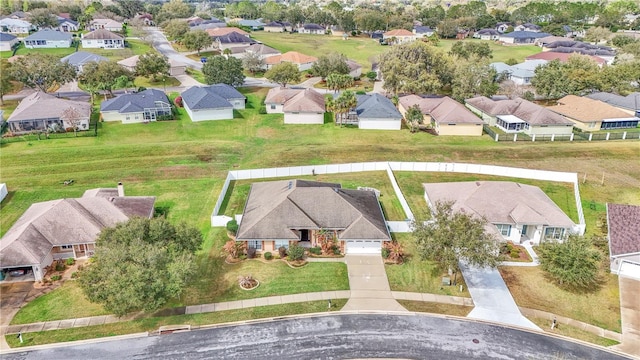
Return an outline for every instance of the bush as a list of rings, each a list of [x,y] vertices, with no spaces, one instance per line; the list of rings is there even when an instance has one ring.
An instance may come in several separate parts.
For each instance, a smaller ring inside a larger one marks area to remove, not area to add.
[[[53,275],[52,277],[51,275],[51,280],[54,281],[59,281],[61,279],[61,275]]]
[[[288,256],[289,260],[294,261],[296,261],[303,260],[304,256],[305,250],[304,248],[298,245],[295,244],[290,246],[288,252]]]
[[[510,254],[511,258],[519,258],[520,256],[520,252],[518,248],[513,247],[510,251]]]
[[[323,250],[319,247],[313,247],[309,249],[309,251],[310,253],[316,255],[321,255],[322,251]]]
[[[75,263],[75,259],[73,258],[70,258],[66,259],[66,265],[69,266],[73,266]]]
[[[382,257],[385,259],[387,259],[388,258],[390,253],[389,249],[385,248],[382,248],[381,253]]]
[[[224,245],[223,249],[231,258],[235,259],[239,257],[239,256],[243,254],[245,247],[245,243],[243,242],[237,242],[233,240],[230,240]]]
[[[71,278],[75,278],[74,279],[78,277],[79,275],[80,274],[76,271],[71,274]]]
[[[174,103],[177,107],[182,108],[183,106],[183,100],[181,96],[179,96],[175,98]]]
[[[262,105],[259,109],[259,114],[267,114],[267,110],[265,105]]]
[[[55,271],[64,271],[66,267],[64,263],[64,262],[59,260],[59,261],[56,262],[55,267]]]
[[[281,246],[278,250],[280,258],[284,259],[287,255],[287,249],[283,246]]]
[[[591,239],[574,235],[570,235],[564,242],[550,241],[544,241],[537,249],[541,267],[559,286],[576,290],[593,290],[599,288],[600,276],[600,271],[602,263],[602,254],[598,249],[594,247]]]
[[[341,253],[341,252],[340,248],[336,246],[337,247],[333,248],[333,254],[336,255],[340,255]]]
[[[235,236],[237,232],[238,228],[238,224],[236,220],[234,219],[233,219],[226,223],[226,229]]]
[[[358,90],[357,92],[356,90],[356,95],[366,95],[366,91],[362,90]]]
[[[252,259],[256,257],[256,249],[251,247],[247,248],[247,257],[250,259]]]
[[[265,260],[271,260],[273,257],[272,253],[270,252],[265,252],[264,255]]]

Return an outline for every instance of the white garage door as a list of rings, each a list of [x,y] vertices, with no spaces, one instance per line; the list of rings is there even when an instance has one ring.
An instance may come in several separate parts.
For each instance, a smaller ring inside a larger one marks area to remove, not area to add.
[[[381,254],[381,241],[361,240],[354,240],[352,241],[347,241],[346,246],[346,254]]]

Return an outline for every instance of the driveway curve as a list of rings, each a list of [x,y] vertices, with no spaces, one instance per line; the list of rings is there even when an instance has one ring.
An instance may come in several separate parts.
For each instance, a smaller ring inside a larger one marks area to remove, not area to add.
[[[135,338],[4,354],[2,360],[77,359],[175,359],[255,359],[262,358],[293,359],[405,358],[418,359],[595,359],[603,360],[628,358],[599,348],[541,334],[472,321],[410,313],[406,315],[394,314],[366,314],[318,315],[219,327],[167,335]]]

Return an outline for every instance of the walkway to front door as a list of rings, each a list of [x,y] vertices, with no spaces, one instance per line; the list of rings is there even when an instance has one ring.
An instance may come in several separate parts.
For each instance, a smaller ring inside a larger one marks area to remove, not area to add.
[[[347,303],[342,310],[346,311],[369,310],[394,311],[408,311],[393,298],[389,285],[383,261],[381,255],[352,255],[346,254],[345,261],[347,265],[351,295]]]

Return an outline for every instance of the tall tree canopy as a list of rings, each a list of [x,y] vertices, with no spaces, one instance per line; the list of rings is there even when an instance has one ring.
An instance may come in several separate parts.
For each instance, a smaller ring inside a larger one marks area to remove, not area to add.
[[[121,77],[125,77],[128,79],[133,79],[133,74],[129,71],[115,62],[116,61],[104,61],[100,62],[90,62],[84,65],[82,73],[78,77],[79,82],[86,86],[92,95],[96,93],[100,90],[104,90],[111,93],[118,83],[122,82]]]
[[[173,40],[180,41],[190,30],[188,23],[182,19],[173,19],[163,24],[163,31],[169,38]]]
[[[452,97],[461,102],[469,98],[480,95],[490,97],[496,94],[499,88],[497,81],[497,71],[487,63],[489,62],[474,56],[467,60],[460,60],[456,62],[455,67],[454,76],[452,84]]]
[[[203,67],[202,71],[205,77],[207,84],[211,84],[224,83],[235,87],[240,86],[244,83],[245,77],[243,73],[242,61],[233,57],[228,57],[217,55],[218,56],[209,57]]]
[[[535,75],[531,82],[539,95],[549,99],[556,99],[569,94],[579,95],[601,89],[600,72],[601,70],[595,62],[586,56],[576,54],[571,56],[567,63],[561,63],[557,59],[535,69]]]
[[[297,83],[300,79],[300,73],[298,68],[295,64],[288,62],[284,62],[275,65],[265,73],[265,78],[271,81],[279,84],[284,87],[288,84],[293,83]]]
[[[189,50],[196,50],[199,56],[201,50],[206,48],[212,45],[213,41],[211,37],[206,31],[202,30],[193,30],[188,32],[182,36],[181,41],[184,46]]]
[[[316,76],[320,76],[324,79],[330,74],[334,73],[341,74],[349,74],[349,67],[347,64],[347,58],[343,54],[335,53],[336,52],[325,55],[321,55],[315,63],[311,66],[310,72]]]
[[[157,81],[159,76],[169,75],[170,65],[168,59],[164,56],[158,53],[154,52],[149,52],[151,53],[146,53],[140,56],[135,68],[136,75],[142,76],[151,77],[153,81]]]
[[[592,289],[598,284],[600,277],[600,271],[602,263],[602,253],[594,247],[591,239],[579,236],[571,235],[564,242],[550,241],[543,242],[538,249],[541,268],[548,273],[551,278],[561,286],[573,289]]]
[[[133,218],[127,222],[118,224],[116,227],[103,229],[96,243],[96,250],[93,263],[81,273],[80,284],[87,298],[93,302],[100,303],[109,311],[119,316],[138,310],[152,311],[161,307],[169,300],[179,295],[183,290],[188,279],[195,271],[194,255],[201,245],[202,237],[198,229],[182,224],[175,226],[163,218],[150,219],[142,218]]]
[[[31,11],[29,16],[29,20],[32,24],[38,28],[58,28],[58,22],[56,17],[50,9],[36,9]]]
[[[19,58],[11,67],[12,71],[12,77],[26,86],[46,92],[55,84],[62,85],[75,79],[76,75],[76,71],[75,67],[67,62],[61,62],[57,56],[50,54],[41,54],[39,53]]]

